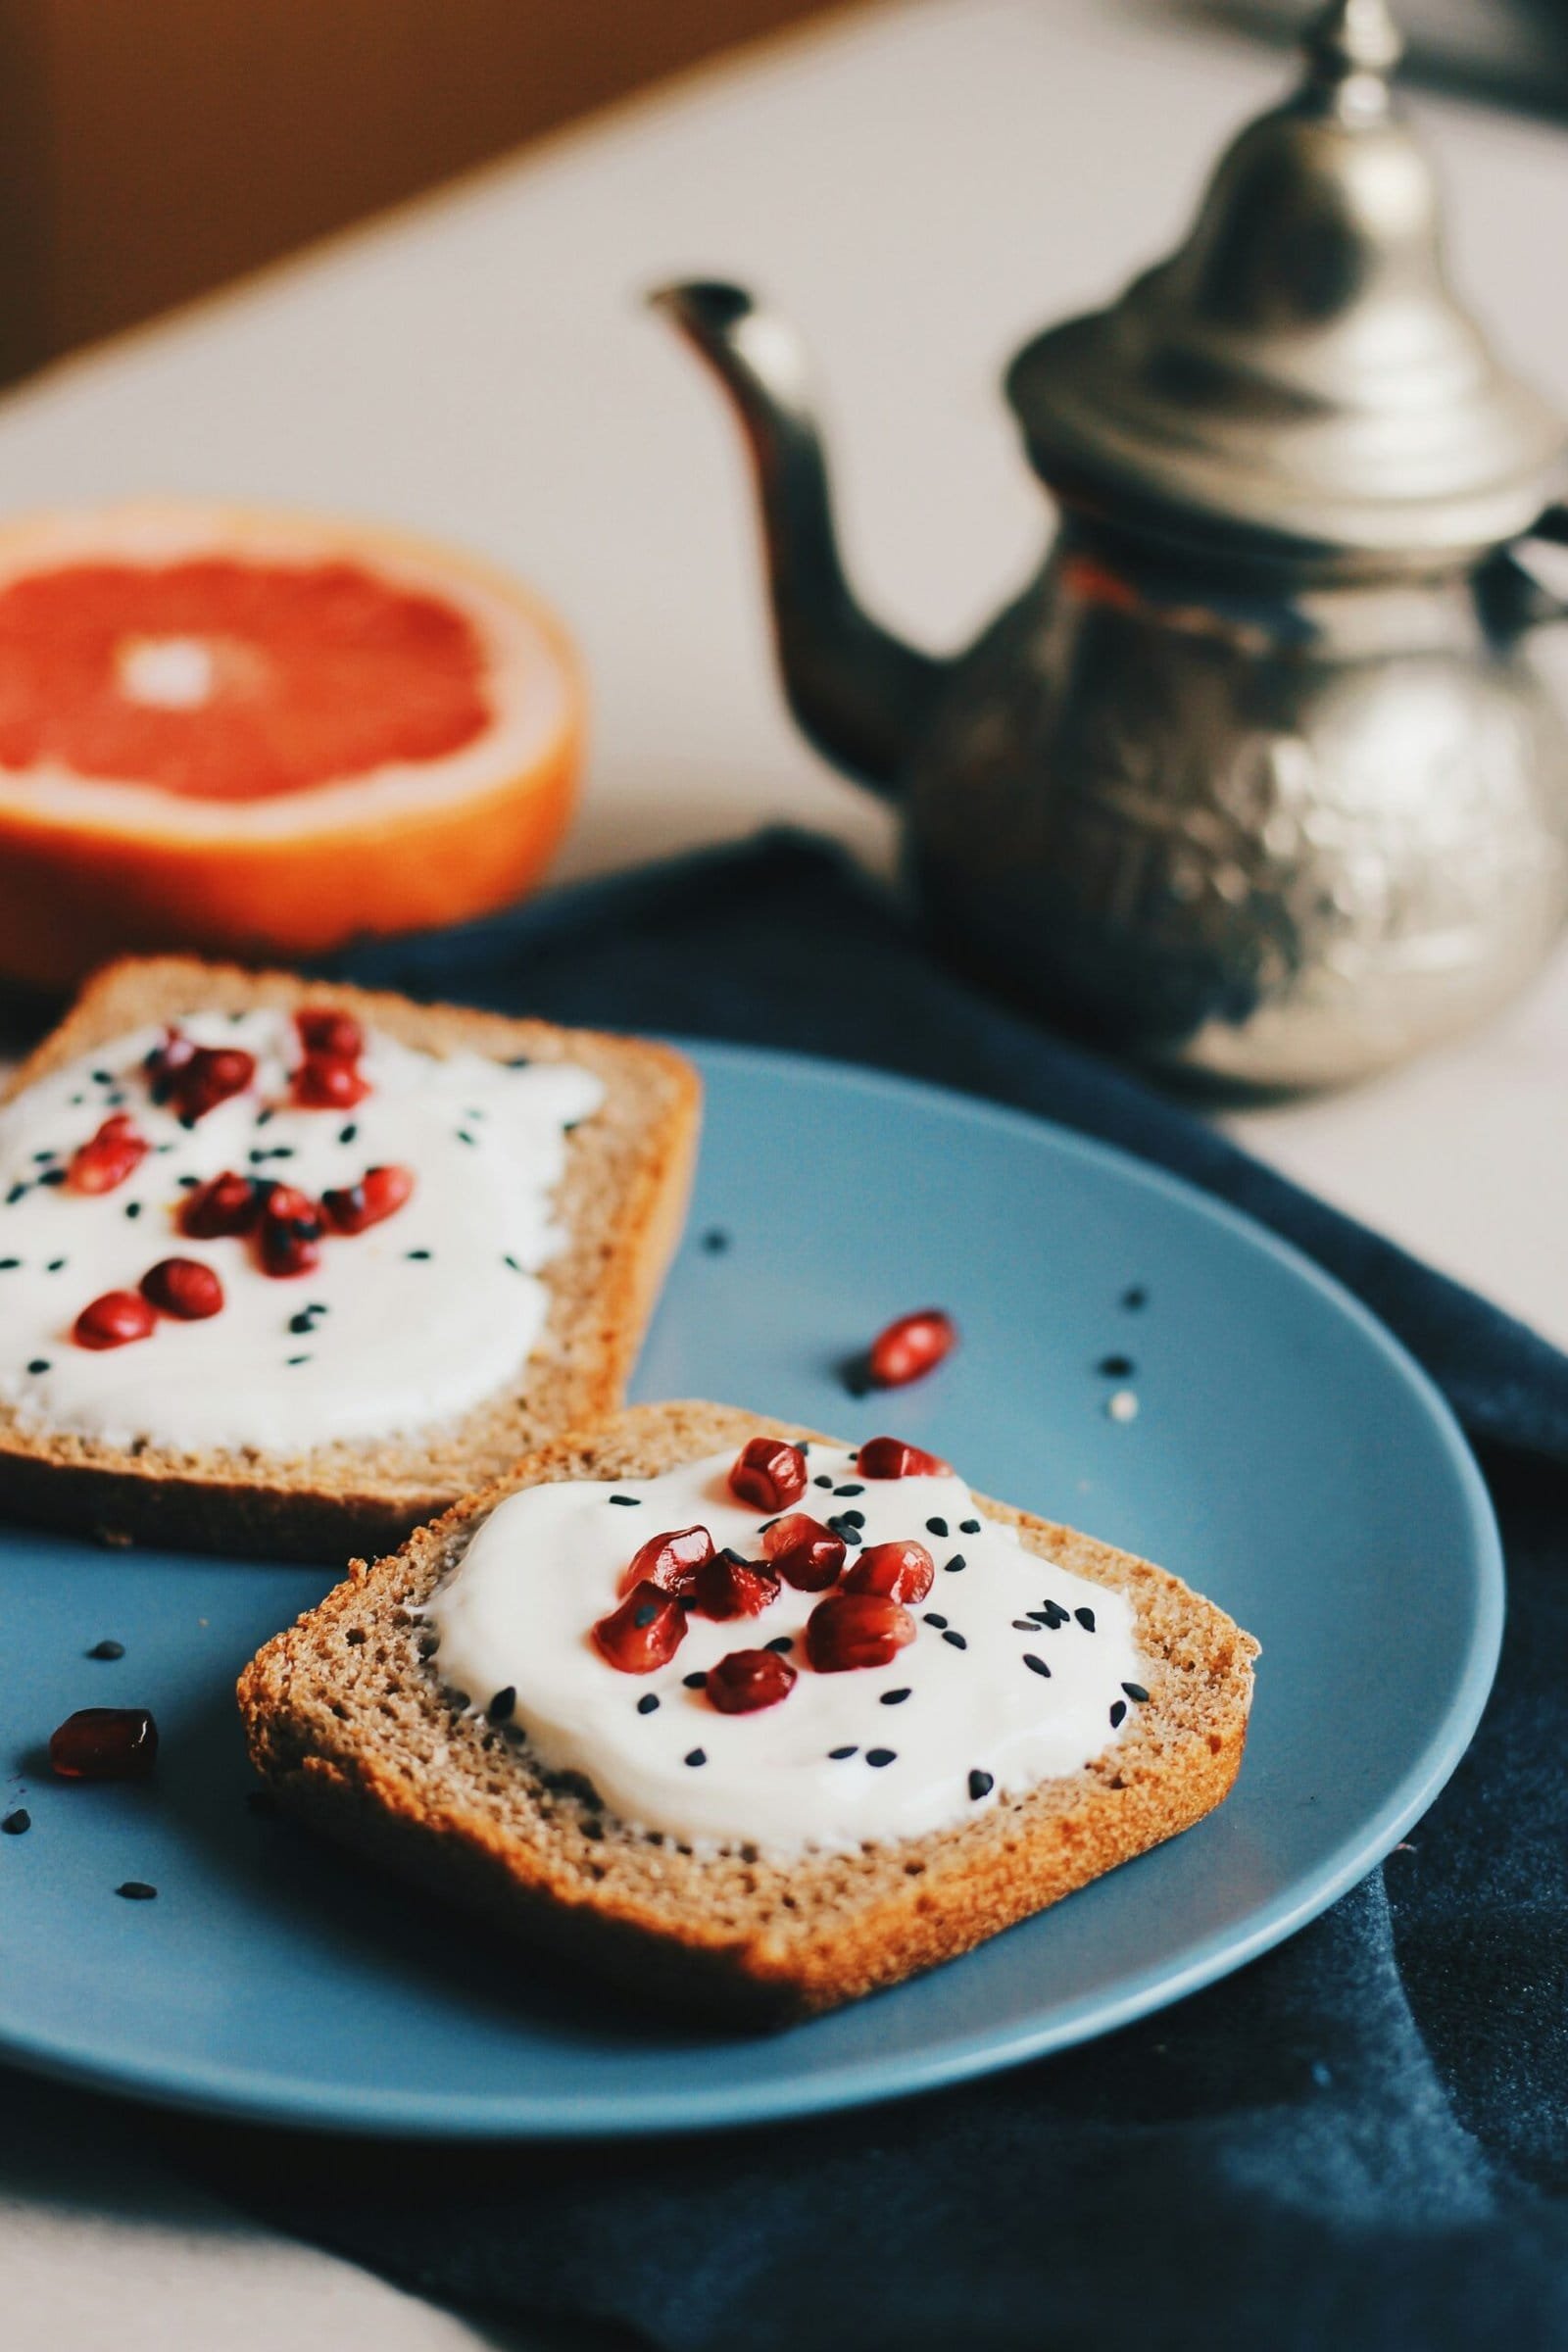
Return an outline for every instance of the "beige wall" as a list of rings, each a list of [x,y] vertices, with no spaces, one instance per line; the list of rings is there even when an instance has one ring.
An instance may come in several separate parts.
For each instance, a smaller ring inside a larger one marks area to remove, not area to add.
[[[11,375],[168,306],[705,55],[814,12],[824,0],[0,0],[0,373]]]

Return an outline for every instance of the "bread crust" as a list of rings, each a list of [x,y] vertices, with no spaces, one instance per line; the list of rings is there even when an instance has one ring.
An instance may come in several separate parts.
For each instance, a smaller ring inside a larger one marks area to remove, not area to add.
[[[515,1389],[481,1405],[448,1430],[384,1443],[337,1442],[297,1459],[228,1453],[173,1455],[151,1446],[128,1450],[93,1439],[23,1425],[14,1410],[0,1407],[0,1513],[116,1543],[148,1542],[244,1556],[341,1562],[352,1550],[387,1548],[553,1431],[612,1410],[619,1402],[685,1215],[701,1116],[701,1082],[687,1058],[660,1044],[500,1015],[191,957],[120,958],[88,980],[71,1010],[0,1091],[4,1104],[53,1070],[135,1028],[208,1009],[338,1006],[414,1048],[580,1062],[606,1082],[606,1106],[569,1141],[561,1197],[568,1244],[548,1268],[547,1368],[534,1355]]]
[[[1243,1757],[1257,1644],[1220,1610],[1165,1571],[1053,1522],[977,1497],[987,1515],[1018,1528],[1027,1546],[1129,1596],[1151,1671],[1151,1700],[1120,1740],[1071,1778],[1047,1782],[951,1831],[876,1849],[876,1859],[808,1856],[784,1868],[741,1854],[718,1863],[601,1818],[591,1791],[554,1783],[490,1725],[459,1712],[419,1653],[417,1611],[453,1561],[472,1522],[509,1492],[564,1478],[647,1476],[762,1430],[800,1438],[820,1434],[722,1406],[679,1403],[634,1408],[552,1443],[373,1566],[353,1562],[347,1581],[263,1648],[239,1681],[238,1697],[253,1763],[285,1805],[372,1860],[637,1991],[764,2026],[816,2013],[950,1959],[1199,1821],[1227,1795]],[[407,1709],[389,1729],[388,1693],[412,1691]]]

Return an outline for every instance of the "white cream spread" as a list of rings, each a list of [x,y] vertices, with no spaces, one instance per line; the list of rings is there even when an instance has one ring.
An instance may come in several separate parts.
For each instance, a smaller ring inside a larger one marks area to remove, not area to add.
[[[668,1664],[645,1675],[618,1672],[599,1653],[590,1629],[617,1605],[620,1581],[634,1551],[652,1536],[701,1523],[719,1546],[761,1557],[760,1531],[774,1514],[738,1502],[727,1489],[734,1448],[645,1481],[560,1483],[515,1493],[487,1515],[426,1611],[439,1641],[432,1671],[479,1710],[508,1688],[516,1694],[510,1720],[547,1769],[581,1773],[620,1820],[702,1849],[748,1844],[775,1858],[919,1836],[949,1827],[1050,1778],[1071,1775],[1115,1742],[1138,1710],[1150,1670],[1135,1645],[1133,1613],[1125,1596],[1027,1551],[1011,1528],[980,1517],[966,1484],[955,1474],[862,1481],[850,1451],[811,1445],[806,1494],[789,1508],[822,1520],[858,1511],[863,1544],[913,1539],[928,1548],[938,1571],[930,1594],[912,1607],[918,1637],[884,1667],[817,1673],[807,1662],[804,1626],[823,1595],[783,1586],[760,1616],[715,1622],[692,1611],[684,1640]],[[787,1635],[798,1679],[780,1703],[749,1714],[724,1715],[685,1680],[739,1648],[760,1648]]]
[[[153,1100],[143,1060],[165,1033],[149,1026],[43,1078],[0,1112],[0,1397],[32,1426],[175,1450],[251,1449],[292,1456],[332,1441],[405,1436],[458,1417],[511,1382],[540,1343],[549,1299],[540,1272],[564,1243],[553,1199],[564,1170],[567,1129],[599,1107],[604,1090],[592,1073],[568,1064],[507,1065],[466,1052],[439,1057],[370,1031],[360,1065],[371,1091],[351,1109],[307,1109],[290,1104],[289,1075],[302,1056],[290,1015],[277,1009],[191,1015],[179,1027],[198,1046],[240,1047],[257,1057],[256,1083],[187,1127]],[[326,1233],[317,1268],[284,1280],[264,1274],[248,1238],[187,1239],[175,1221],[192,1183],[227,1170],[296,1186],[315,1199],[385,1163],[413,1171],[413,1197],[386,1220],[353,1236]],[[171,1254],[205,1261],[220,1274],[225,1307],[208,1321],[160,1320],[152,1338],[95,1352],[71,1337],[78,1311],[107,1291],[135,1288],[145,1270]],[[85,1196],[59,1179],[74,1152],[114,1111],[126,1112],[152,1149],[128,1179],[108,1193]]]

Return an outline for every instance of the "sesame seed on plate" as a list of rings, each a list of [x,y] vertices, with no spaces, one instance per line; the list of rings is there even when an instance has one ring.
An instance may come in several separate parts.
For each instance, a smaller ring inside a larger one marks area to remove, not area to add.
[[[946,1630],[949,1621],[946,1616],[934,1611],[924,1612],[923,1621],[938,1630]]]
[[[944,1564],[946,1573],[959,1573],[967,1566],[965,1555],[956,1553]]]
[[[1112,1729],[1119,1728],[1127,1713],[1126,1701],[1119,1699],[1112,1704],[1109,1713],[1109,1720]]]
[[[906,1700],[911,1694],[910,1687],[904,1687],[880,1693],[880,1703],[886,1706],[898,1705]]]
[[[514,1686],[506,1686],[493,1695],[486,1710],[487,1718],[493,1723],[503,1723],[512,1717],[515,1705],[516,1693]]]
[[[30,1360],[26,1367],[29,1374],[37,1375],[47,1372],[51,1367],[51,1359],[39,1357]]]
[[[1023,1662],[1030,1670],[1043,1677],[1051,1678],[1051,1667],[1035,1653],[1023,1653]]]
[[[695,1768],[703,1766],[707,1762],[706,1751],[699,1747],[688,1751],[683,1760],[687,1766]]]
[[[721,1228],[714,1227],[709,1229],[703,1236],[702,1247],[707,1253],[713,1254],[721,1254],[730,1248],[730,1236]]]
[[[926,1525],[927,1531],[945,1540],[949,1534],[949,1526],[946,1519],[939,1516],[928,1518]]]
[[[103,1661],[115,1661],[123,1658],[125,1652],[123,1643],[112,1639],[103,1639],[86,1650],[85,1654],[88,1658]]]
[[[640,1507],[641,1498],[616,1493],[611,1495],[608,1499],[611,1504],[625,1507]]]
[[[791,1651],[793,1644],[793,1637],[789,1635],[780,1635],[770,1640],[765,1645],[768,1650],[781,1654]]]
[[[17,1808],[0,1819],[0,1831],[12,1836],[19,1836],[26,1833],[31,1828],[31,1817],[25,1808]]]
[[[1139,1703],[1147,1702],[1150,1694],[1147,1689],[1139,1684],[1125,1681],[1121,1687],[1127,1697]]]
[[[859,1751],[856,1745],[851,1744],[838,1747],[828,1753],[831,1760],[845,1760],[853,1757]]]
[[[115,1890],[118,1895],[128,1900],[139,1901],[154,1899],[157,1893],[156,1887],[144,1882],[127,1881],[119,1886]]]
[[[706,1689],[707,1675],[701,1670],[687,1673],[682,1679],[684,1687],[690,1690]]]
[[[886,1748],[879,1747],[866,1750],[866,1762],[874,1768],[883,1768],[896,1760],[896,1751]]]
[[[981,1770],[971,1770],[968,1776],[968,1793],[972,1800],[979,1801],[992,1791],[994,1785],[993,1775]]]
[[[1073,1614],[1078,1624],[1086,1631],[1092,1634],[1096,1631],[1096,1617],[1093,1608],[1084,1606],[1074,1609]]]
[[[660,1706],[660,1697],[655,1693],[649,1692],[642,1695],[637,1702],[637,1712],[641,1715],[646,1715],[658,1710]]]
[[[972,1535],[980,1532],[982,1523],[978,1518],[971,1518],[959,1522],[959,1532],[963,1534]]]
[[[966,1640],[961,1633],[950,1628],[942,1633],[942,1639],[948,1644],[961,1650],[966,1649],[967,1645]]]

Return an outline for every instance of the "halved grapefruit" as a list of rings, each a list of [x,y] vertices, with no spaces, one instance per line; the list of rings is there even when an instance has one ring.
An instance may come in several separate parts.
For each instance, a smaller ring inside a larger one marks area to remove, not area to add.
[[[584,701],[577,662],[561,625],[516,583],[465,556],[347,521],[288,513],[160,502],[44,514],[0,526],[0,973],[44,986],[67,984],[115,952],[180,947],[292,958],[322,953],[356,935],[442,925],[503,906],[537,880],[568,823],[581,760]]]

